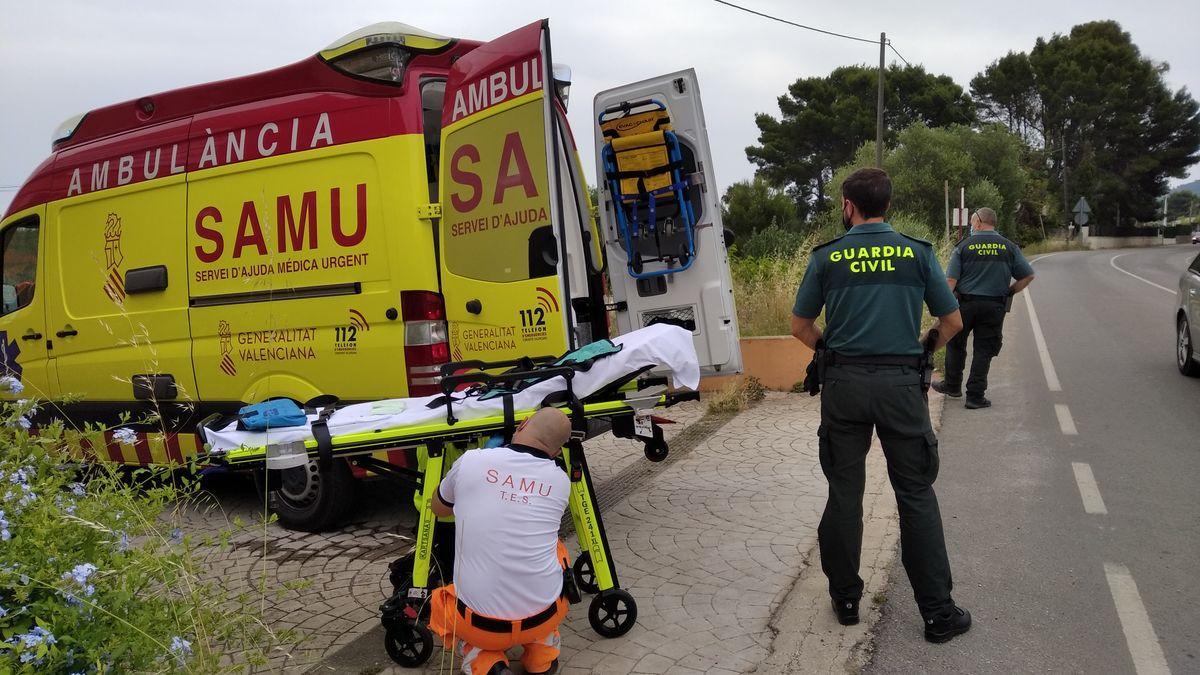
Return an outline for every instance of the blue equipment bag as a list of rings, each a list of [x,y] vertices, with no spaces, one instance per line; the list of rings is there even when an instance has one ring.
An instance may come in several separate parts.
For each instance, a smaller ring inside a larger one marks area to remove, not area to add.
[[[303,410],[294,402],[288,399],[276,399],[243,407],[238,411],[238,430],[261,431],[273,428],[304,426],[308,424],[308,420]]]

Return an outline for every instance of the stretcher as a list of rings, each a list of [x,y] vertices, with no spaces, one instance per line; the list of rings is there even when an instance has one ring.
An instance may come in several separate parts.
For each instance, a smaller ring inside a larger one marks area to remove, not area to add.
[[[696,220],[691,202],[690,185],[683,175],[684,161],[679,141],[672,129],[669,113],[664,103],[652,98],[609,106],[601,112],[598,121],[605,143],[602,150],[602,164],[613,200],[619,238],[626,254],[628,273],[638,280],[681,272],[690,268],[696,256],[695,235]],[[645,267],[647,263],[663,263],[650,270]]]
[[[236,468],[259,468],[270,472],[315,462],[345,461],[415,488],[419,517],[413,552],[388,566],[394,594],[380,607],[387,654],[402,667],[417,667],[429,660],[435,647],[428,623],[430,593],[444,582],[445,555],[438,555],[438,546],[452,545],[453,537],[445,536],[453,525],[432,515],[431,500],[454,457],[467,449],[492,446],[509,441],[517,425],[545,404],[564,409],[572,423],[572,436],[557,462],[570,477],[569,511],[581,552],[573,564],[571,578],[578,589],[593,595],[588,614],[590,624],[601,637],[623,636],[636,624],[637,602],[619,583],[589,471],[583,442],[609,429],[618,437],[640,440],[650,461],[664,460],[669,450],[654,409],[698,398],[699,370],[690,332],[678,327],[660,324],[591,345],[562,357],[523,358],[501,362],[469,361],[443,365],[440,396],[387,401],[379,405],[330,406],[310,413],[308,426],[253,432],[239,429],[236,419],[211,417],[199,427],[209,449],[207,461]],[[415,469],[380,461],[370,453],[399,449],[411,452]]]

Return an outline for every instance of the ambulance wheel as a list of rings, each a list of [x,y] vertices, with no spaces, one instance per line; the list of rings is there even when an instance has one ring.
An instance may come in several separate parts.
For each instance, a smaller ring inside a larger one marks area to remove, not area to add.
[[[429,628],[422,624],[415,624],[407,622],[401,622],[394,625],[385,632],[385,647],[389,656],[394,662],[403,667],[412,668],[418,667],[427,662],[432,654],[434,646],[433,635]]]
[[[664,439],[658,438],[645,442],[644,453],[647,459],[653,462],[660,462],[666,459],[668,455],[669,449],[668,445]]]
[[[303,466],[271,472],[269,502],[272,510],[277,514],[280,524],[287,529],[309,532],[320,532],[338,526],[353,506],[354,486],[355,480],[346,461],[334,460],[328,469],[322,471],[314,460]]]
[[[596,582],[594,569],[589,552],[584,551],[577,557],[572,566],[577,585],[581,591],[593,595],[599,592],[599,588]]]
[[[601,592],[594,597],[589,607],[589,622],[596,633],[605,638],[615,638],[626,634],[631,630],[637,620],[637,606],[635,601],[629,593],[619,588],[612,588]]]

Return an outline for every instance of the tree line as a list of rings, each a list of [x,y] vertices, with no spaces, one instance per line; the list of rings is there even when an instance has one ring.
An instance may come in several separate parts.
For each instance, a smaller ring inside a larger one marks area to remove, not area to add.
[[[940,231],[944,217],[944,185],[966,189],[968,207],[991,206],[1001,215],[1001,230],[1024,241],[1042,237],[1046,229],[1065,226],[1076,199],[1085,195],[1099,227],[1128,225],[1160,218],[1169,179],[1181,177],[1200,159],[1200,106],[1186,88],[1173,91],[1163,79],[1169,65],[1146,58],[1116,21],[1098,21],[1075,26],[1068,34],[1037,39],[1029,52],[1008,52],[971,79],[969,93],[947,76],[930,73],[920,66],[889,66],[885,72],[885,166],[895,181],[894,210],[925,221],[933,231]],[[762,230],[805,235],[835,222],[840,182],[852,167],[874,164],[877,70],[870,66],[845,66],[823,77],[798,78],[778,100],[779,115],[757,114],[758,142],[745,150],[756,171],[754,179],[731,185],[724,195],[725,225],[744,240]]]

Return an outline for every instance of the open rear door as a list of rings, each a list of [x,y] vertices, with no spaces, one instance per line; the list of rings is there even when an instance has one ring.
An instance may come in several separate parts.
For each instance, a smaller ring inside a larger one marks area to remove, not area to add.
[[[658,322],[672,323],[690,329],[704,374],[727,374],[741,372],[739,336],[717,186],[695,72],[689,69],[601,92],[594,99],[594,124],[602,229],[606,247],[611,288],[616,303],[619,332],[624,333]],[[663,162],[655,160],[656,141],[663,142]],[[664,161],[671,177],[665,178],[657,174]],[[648,208],[652,195],[654,209]]]
[[[440,257],[442,291],[445,299],[452,359],[506,360],[522,356],[557,355],[572,347],[571,276],[565,273],[562,161],[558,151],[561,118],[553,112],[548,25],[541,20],[476,48],[455,63],[447,80],[442,126]]]

